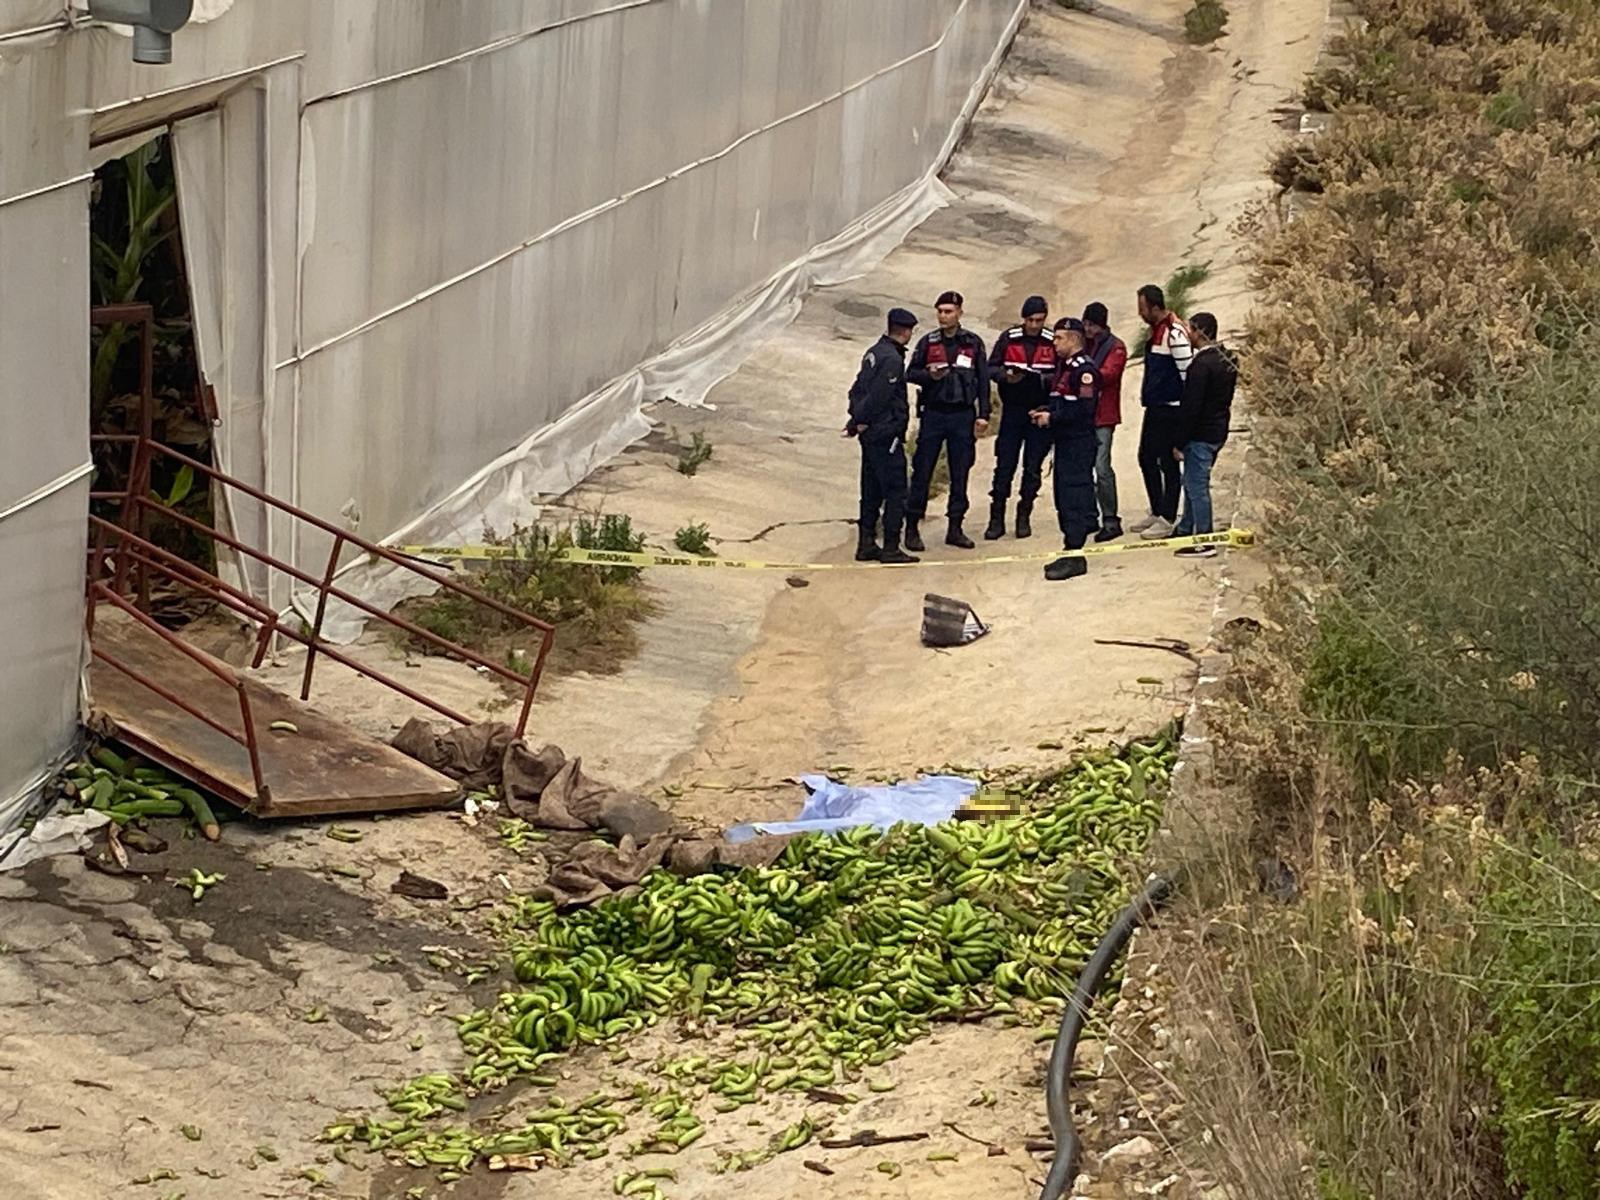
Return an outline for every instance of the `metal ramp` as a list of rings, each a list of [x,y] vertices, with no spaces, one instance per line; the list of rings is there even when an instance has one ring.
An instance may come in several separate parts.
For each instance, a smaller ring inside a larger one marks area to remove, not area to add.
[[[383,743],[358,732],[196,650],[195,656],[175,651],[168,639],[125,611],[101,611],[95,625],[90,691],[94,707],[115,725],[119,739],[144,756],[259,817],[292,817],[430,807],[452,802],[461,792],[457,783]],[[142,677],[185,699],[186,708],[172,703],[141,681]],[[289,722],[296,731],[271,729],[274,722]],[[233,728],[253,730],[254,737],[235,737]]]
[[[256,816],[271,818],[408,809],[444,804],[459,796],[458,784],[397,750],[317,711],[309,702],[318,658],[330,658],[453,722],[471,724],[466,717],[342,650],[323,636],[322,627],[330,599],[515,686],[524,694],[515,732],[522,734],[553,638],[553,627],[484,595],[446,574],[340,529],[142,436],[113,435],[94,439],[97,449],[130,449],[123,490],[92,493],[93,499],[116,509],[117,520],[90,514],[91,546],[87,575],[91,703],[133,750]],[[382,610],[341,588],[336,581],[340,564],[356,556],[375,556],[524,626],[540,647],[532,669],[521,673]],[[216,492],[233,489],[312,527],[331,543],[325,572],[315,576],[149,499],[150,461],[162,454],[208,478]],[[307,651],[301,694],[296,700],[197,648],[152,615],[152,578],[163,588],[216,603],[255,629],[254,667],[259,667],[276,638],[301,644]],[[152,513],[209,542],[218,554],[251,559],[288,578],[315,603],[315,621],[281,615],[251,595],[155,543],[148,534]]]

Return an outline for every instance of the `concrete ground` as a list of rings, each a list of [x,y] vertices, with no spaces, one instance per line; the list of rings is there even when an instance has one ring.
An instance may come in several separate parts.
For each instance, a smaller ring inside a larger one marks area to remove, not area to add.
[[[232,826],[222,847],[176,841],[163,866],[225,871],[229,879],[198,906],[171,884],[106,878],[65,857],[0,877],[0,1172],[20,1197],[399,1197],[432,1177],[323,1161],[311,1137],[341,1108],[372,1105],[374,1086],[459,1062],[448,1015],[493,996],[492,980],[467,990],[452,965],[484,956],[488,906],[538,873],[456,814],[361,822],[354,845],[327,839],[323,826]],[[1122,336],[1134,340],[1133,290],[1187,263],[1211,261],[1214,275],[1197,297],[1232,327],[1243,323],[1249,290],[1231,225],[1267,189],[1261,169],[1323,32],[1323,0],[1233,0],[1229,36],[1207,50],[1182,43],[1183,0],[1120,0],[1082,12],[1039,4],[947,177],[959,198],[864,279],[812,295],[797,322],[712,393],[713,410],[659,410],[662,427],[709,437],[716,456],[689,479],[657,438],[621,457],[563,503],[627,512],[662,546],[680,525],[705,520],[724,555],[842,563],[852,552],[857,450],[839,437],[845,388],[886,307],[905,303],[930,322],[932,297],[949,286],[967,293],[968,323],[989,339],[1038,291],[1064,313],[1104,299]],[[990,769],[1060,760],[1059,746],[1147,730],[1184,708],[1193,666],[1171,652],[1096,645],[1096,639],[1208,641],[1223,563],[1182,564],[1165,554],[1102,557],[1084,580],[1047,585],[1037,564],[983,566],[982,555],[1017,551],[1010,539],[963,554],[937,547],[923,570],[814,572],[797,588],[782,573],[653,571],[661,613],[643,626],[641,652],[617,674],[554,680],[537,705],[534,737],[559,743],[615,784],[670,794],[683,814],[713,822],[788,814],[799,797],[780,781],[797,772],[844,765],[863,775],[962,763]],[[928,1130],[927,1144],[823,1154],[836,1176],[812,1175],[790,1154],[737,1180],[752,1200],[822,1189],[839,1196],[1031,1196],[1042,1171],[1023,1143],[1045,1127],[1039,1078],[1045,1052],[1026,1031],[959,1026],[920,1043],[892,1067],[899,1088],[861,1104],[839,1127]],[[592,1197],[608,1187],[616,1162],[553,1173],[473,1176],[442,1195]],[[922,648],[916,633],[924,591],[963,597],[994,627],[978,644],[946,653]],[[722,1195],[730,1182],[707,1172],[716,1152],[760,1142],[739,1115],[682,1157],[674,1197]],[[328,675],[321,703],[382,733],[409,713]],[[429,659],[410,669],[458,703],[489,713],[501,703],[469,671]],[[389,885],[405,866],[451,884],[452,903],[431,906],[390,896]],[[1131,425],[1117,444],[1125,517],[1143,513]],[[1241,437],[1218,473],[1219,518],[1233,513]],[[984,446],[974,478],[974,526],[980,527],[993,450]],[[1030,549],[1049,550],[1049,512],[1042,512]],[[1137,371],[1124,386],[1126,415],[1136,417]],[[960,1150],[958,1163],[928,1163],[927,1150]],[[966,1106],[985,1087],[999,1097],[995,1108]],[[904,1164],[898,1179],[872,1169],[886,1157]],[[993,1158],[961,1133],[1005,1149]]]

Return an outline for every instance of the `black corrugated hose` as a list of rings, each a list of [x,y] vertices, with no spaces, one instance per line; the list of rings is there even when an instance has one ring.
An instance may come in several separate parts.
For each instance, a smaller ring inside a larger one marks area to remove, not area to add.
[[[1041,1200],[1059,1200],[1067,1194],[1075,1178],[1082,1145],[1073,1123],[1069,1092],[1071,1072],[1078,1043],[1094,999],[1116,959],[1120,955],[1137,927],[1170,899],[1176,886],[1168,877],[1155,876],[1115,919],[1079,975],[1071,1001],[1065,1010],[1048,1069],[1046,1082],[1049,1123],[1055,1143],[1055,1155],[1041,1194]]]

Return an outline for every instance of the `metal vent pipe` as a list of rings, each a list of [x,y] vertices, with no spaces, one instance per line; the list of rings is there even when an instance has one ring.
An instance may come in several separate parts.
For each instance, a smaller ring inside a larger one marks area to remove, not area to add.
[[[172,62],[172,36],[188,22],[192,14],[193,0],[89,0],[89,13],[95,19],[113,23],[130,25],[133,29],[133,61],[143,64],[164,65]]]

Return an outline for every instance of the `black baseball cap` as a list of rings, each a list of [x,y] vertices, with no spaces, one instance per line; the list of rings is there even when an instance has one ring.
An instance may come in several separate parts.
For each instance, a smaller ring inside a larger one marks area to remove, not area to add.
[[[1021,316],[1025,319],[1035,315],[1048,314],[1048,303],[1043,296],[1034,295],[1026,299],[1021,308]]]
[[[1082,318],[1084,322],[1091,322],[1105,328],[1109,327],[1107,306],[1103,303],[1096,301],[1088,304],[1084,310]]]
[[[948,305],[953,305],[959,307],[964,307],[964,297],[958,292],[952,290],[943,292],[938,298],[936,302],[936,307],[940,307]]]
[[[887,325],[889,329],[902,328],[915,328],[919,323],[915,315],[905,308],[896,307],[890,309],[887,315]]]
[[[1063,317],[1057,321],[1054,327],[1054,332],[1070,331],[1084,333],[1084,326],[1080,320],[1070,317]]]

